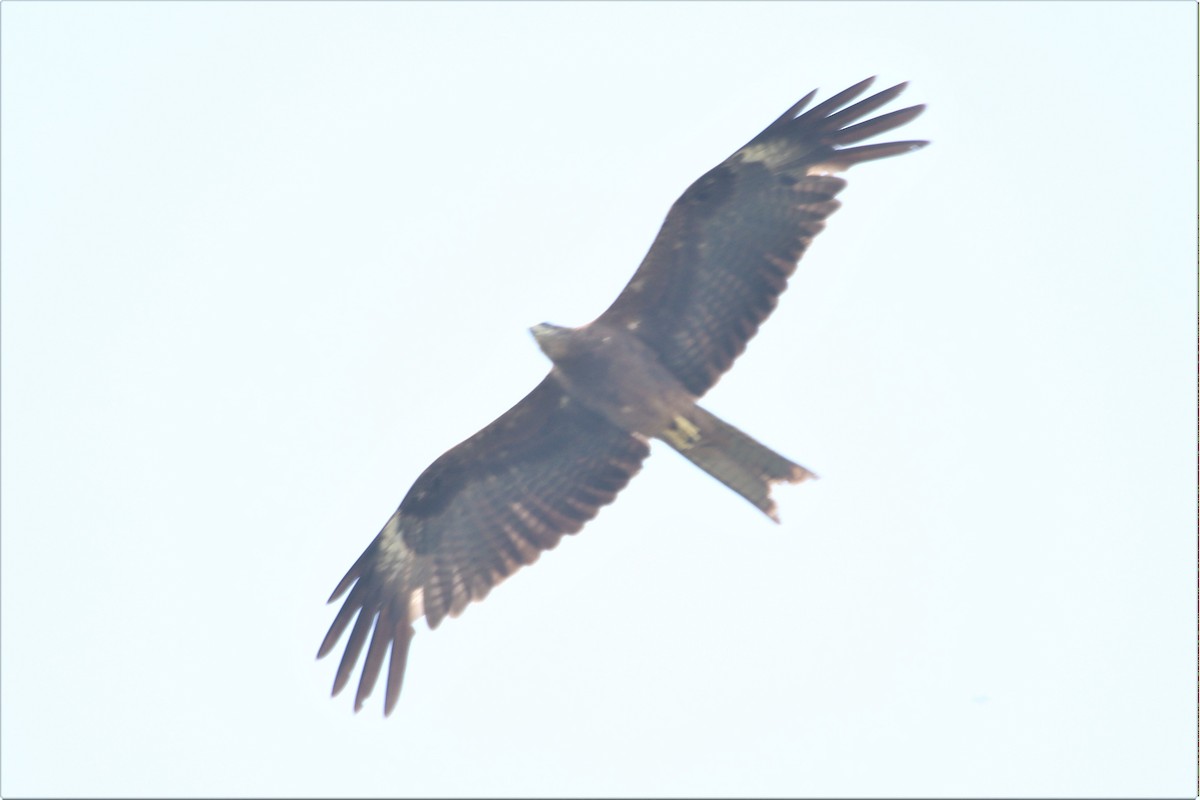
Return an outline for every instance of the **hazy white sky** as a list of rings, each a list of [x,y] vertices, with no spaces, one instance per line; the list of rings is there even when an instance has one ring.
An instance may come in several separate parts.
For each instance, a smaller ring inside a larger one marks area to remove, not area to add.
[[[118,3],[5,2],[1,11],[2,305],[2,795],[45,795],[1194,795],[1196,789],[1195,433],[1196,5],[1181,3],[528,4]],[[516,402],[548,368],[526,327],[587,322],[624,286],[677,194],[814,86],[830,94],[872,73],[930,108],[900,135],[934,140],[927,150],[852,170],[842,209],[808,253],[778,311],[706,405],[823,478],[778,492],[780,527],[664,447],[598,520],[434,633],[419,627],[398,712],[385,722],[379,693],[358,716],[349,697],[328,698],[336,663],[313,658],[335,611],[323,601],[429,461]]]

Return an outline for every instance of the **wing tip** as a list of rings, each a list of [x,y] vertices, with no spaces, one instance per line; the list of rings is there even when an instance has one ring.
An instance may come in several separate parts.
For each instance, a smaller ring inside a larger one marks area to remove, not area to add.
[[[846,170],[858,164],[904,154],[918,150],[931,143],[927,140],[913,140],[909,141],[888,142],[833,150],[827,157],[816,163],[809,165],[806,169],[807,175],[826,175]]]
[[[745,160],[766,162],[769,168],[783,170],[802,169],[808,161],[807,174],[826,174],[843,170],[857,163],[911,151],[926,146],[928,141],[910,141],[869,145],[869,149],[848,146],[883,134],[907,124],[926,110],[926,104],[917,104],[875,116],[870,115],[895,100],[910,84],[906,80],[864,98],[858,99],[874,82],[877,76],[871,76],[835,94],[800,114],[795,113],[805,107],[815,94],[816,89],[737,151]]]

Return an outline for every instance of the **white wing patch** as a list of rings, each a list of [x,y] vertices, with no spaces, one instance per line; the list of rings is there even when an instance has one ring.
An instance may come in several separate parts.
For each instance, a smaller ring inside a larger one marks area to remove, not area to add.
[[[408,600],[408,619],[413,620],[417,620],[425,614],[423,601],[424,587],[417,586],[411,593]]]

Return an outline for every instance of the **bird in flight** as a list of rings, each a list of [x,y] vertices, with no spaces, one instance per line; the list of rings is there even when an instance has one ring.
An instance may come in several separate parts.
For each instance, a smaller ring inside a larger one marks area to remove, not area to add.
[[[856,144],[906,124],[925,110],[922,104],[863,119],[901,94],[904,82],[853,103],[874,81],[871,77],[804,111],[817,92],[810,92],[740,149],[695,181],[675,202],[641,265],[615,301],[594,321],[573,329],[542,323],[530,330],[552,366],[547,376],[523,399],[489,425],[437,458],[417,479],[387,523],[337,585],[329,603],[349,593],[319,648],[318,659],[330,653],[348,628],[351,632],[332,687],[335,696],[347,685],[365,646],[366,656],[354,703],[357,712],[376,685],[389,652],[384,713],[391,714],[397,704],[415,622],[424,615],[430,630],[487,595],[494,586],[591,520],[638,473],[653,438],[658,438],[777,522],[771,484],[801,482],[813,474],[696,404],[730,366],[772,310],[805,250],[840,204],[835,198],[847,182],[834,174],[861,163],[910,152],[926,145],[925,140]]]

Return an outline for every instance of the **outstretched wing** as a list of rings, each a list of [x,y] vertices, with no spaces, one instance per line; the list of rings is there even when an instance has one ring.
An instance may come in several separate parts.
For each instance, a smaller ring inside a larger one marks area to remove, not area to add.
[[[846,146],[903,125],[921,113],[925,106],[914,106],[857,122],[904,91],[903,83],[839,110],[867,89],[872,77],[799,114],[817,92],[811,92],[732,156],[697,180],[673,205],[653,245],[630,282],[598,321],[625,326],[656,351],[661,361],[698,397],[708,390],[731,365],[772,310],[811,239],[823,229],[826,218],[840,206],[835,197],[847,183],[831,174],[859,163],[905,153],[928,144],[922,141],[905,141],[850,147]]]
[[[414,622],[423,615],[433,629],[447,616],[457,616],[470,602],[481,599],[499,582],[558,543],[563,534],[576,532],[614,498],[640,468],[649,451],[645,440],[627,433],[571,400],[553,377],[548,375],[531,393],[487,427],[441,456],[419,477],[389,521],[337,586],[329,602],[350,591],[319,649],[318,658],[328,655],[357,614],[332,690],[335,695],[344,688],[373,629],[355,701],[356,712],[373,689],[390,649],[385,712],[390,715],[398,699]]]

